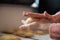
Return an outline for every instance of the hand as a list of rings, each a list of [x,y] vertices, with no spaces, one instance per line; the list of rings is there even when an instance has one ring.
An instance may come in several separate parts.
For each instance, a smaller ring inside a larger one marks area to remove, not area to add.
[[[56,23],[56,19],[55,16],[51,15],[46,12],[45,11],[45,16],[48,21],[49,19],[52,23]]]
[[[23,16],[25,16],[37,19],[45,19],[49,20],[53,23],[54,22],[56,22],[56,18],[55,20],[56,17],[47,13],[45,10],[44,13],[40,14],[41,13],[37,13],[27,12],[23,12]]]
[[[24,15],[29,17],[35,18],[35,19],[38,19],[38,21],[34,21],[35,22],[29,23],[28,25],[24,20],[22,22],[23,24],[22,26],[19,27],[23,29],[30,27],[32,29],[32,28],[35,29],[36,28],[37,29],[38,28],[38,29],[47,30],[48,27],[42,27],[42,25],[39,24],[44,23],[46,24],[46,23],[50,23],[46,21],[47,19],[45,19],[46,16],[44,15],[48,12],[45,11],[44,14],[41,14],[41,17],[40,14],[32,13],[31,12],[29,13],[29,12],[24,13]],[[42,17],[44,17],[42,18]],[[47,25],[46,25],[47,26]],[[38,27],[39,27],[39,28]]]
[[[50,25],[49,30],[50,37],[53,39],[57,39],[58,40],[59,39],[60,40],[60,23],[54,23]]]
[[[45,16],[42,12],[42,14],[38,13],[28,12],[23,12],[23,16],[32,17],[32,18],[36,18],[40,19],[45,18]],[[44,11],[44,13],[45,13],[45,12]]]
[[[55,22],[60,23],[60,11],[58,11],[54,16],[53,14],[55,21]]]
[[[24,25],[19,26],[19,28],[24,29],[31,28],[29,29],[34,29],[34,30],[38,29],[39,25],[39,23],[38,22],[34,22],[27,24],[26,25],[24,21],[23,24]]]
[[[45,14],[47,19],[49,19],[51,22],[56,23],[60,23],[60,11],[59,11],[54,15],[50,15],[46,12]]]
[[[27,29],[28,28],[36,30],[36,29],[48,31],[50,23],[48,23],[44,20],[37,21],[31,22],[33,23],[26,24],[25,20],[22,20],[23,25],[19,26],[19,28],[23,29]]]

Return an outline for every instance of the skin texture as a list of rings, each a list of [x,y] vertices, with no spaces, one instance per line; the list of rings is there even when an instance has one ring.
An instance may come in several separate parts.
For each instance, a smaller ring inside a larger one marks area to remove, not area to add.
[[[56,15],[52,15],[48,14],[45,10],[44,13],[40,14],[39,13],[27,12],[23,12],[23,16],[29,17],[32,18],[38,19],[38,20],[28,24],[25,23],[26,20],[24,20],[22,21],[23,25],[22,25],[18,28],[23,28],[23,29],[28,27],[32,28],[30,27],[35,28],[39,28],[41,29],[42,28],[43,31],[44,26],[43,28],[41,27],[40,27],[41,25],[39,24],[44,24],[49,25],[51,23],[60,23],[60,11],[55,14]],[[47,31],[47,26],[46,29]]]
[[[56,18],[54,18],[58,24],[59,22],[60,24],[60,11],[58,12],[54,15],[52,15]]]
[[[47,18],[46,14],[48,14],[46,11],[42,14],[35,13],[29,12],[23,12],[23,16],[25,16],[37,19],[39,19],[31,23],[27,24],[26,23],[25,21],[27,20],[23,20],[22,22],[24,24],[18,27],[24,29],[30,27],[28,28],[35,29],[42,29],[40,30],[44,29],[42,30],[48,30],[48,27],[51,22],[49,19],[50,18]],[[50,16],[49,15],[49,17],[50,17]],[[45,28],[45,26],[46,26],[46,27]]]
[[[49,29],[49,33],[51,38],[56,40],[60,40],[60,31],[59,33],[60,29],[60,23],[54,23],[50,25]]]
[[[33,28],[37,29],[40,28],[38,29],[44,30],[48,30],[51,38],[54,40],[60,40],[60,31],[59,33],[60,29],[60,11],[55,14],[56,15],[52,15],[48,14],[45,10],[45,12],[41,14],[29,12],[24,12],[23,15],[24,16],[33,18],[38,19],[39,19],[39,21],[35,21],[31,23],[27,24],[26,24],[23,22],[22,21],[23,25],[22,25],[18,28],[23,28],[21,29],[25,28],[30,27],[28,28],[35,29]],[[51,21],[49,22],[45,21],[47,20]],[[44,25],[44,26],[41,25],[45,24]],[[46,26],[48,27],[45,27]]]
[[[29,12],[23,12],[23,16],[35,18],[42,19],[40,18],[45,18],[45,16],[46,15],[37,13]]]
[[[60,23],[60,11],[58,12],[54,15],[49,15],[46,11],[46,15],[45,13],[46,17],[47,18],[53,22],[54,23]]]
[[[37,19],[43,19],[41,18],[47,19],[54,23],[60,23],[60,11],[53,15],[48,14],[45,10],[44,13],[40,14],[38,13],[26,12],[23,13],[24,16],[28,17],[37,18],[35,19],[39,18]]]

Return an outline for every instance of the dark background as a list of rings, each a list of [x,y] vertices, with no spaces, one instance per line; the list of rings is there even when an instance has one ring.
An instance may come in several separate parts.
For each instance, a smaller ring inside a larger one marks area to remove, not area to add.
[[[42,12],[46,11],[50,14],[52,15],[59,11],[60,11],[60,0],[39,0],[39,4],[38,8],[35,8],[36,12],[40,13],[44,13]],[[5,5],[5,3],[10,4],[16,4],[19,5],[17,4],[21,5],[21,4],[25,5],[29,5],[30,6],[33,2],[34,4],[35,0],[0,0],[0,3],[4,3]]]
[[[16,4],[25,4],[28,5],[26,4],[31,4],[35,1],[33,0],[0,0],[0,3],[5,3]]]

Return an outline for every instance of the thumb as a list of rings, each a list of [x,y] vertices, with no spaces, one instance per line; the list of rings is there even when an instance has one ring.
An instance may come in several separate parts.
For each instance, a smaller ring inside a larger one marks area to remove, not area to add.
[[[47,20],[48,19],[52,21],[54,20],[54,16],[49,14],[45,11],[44,14]]]

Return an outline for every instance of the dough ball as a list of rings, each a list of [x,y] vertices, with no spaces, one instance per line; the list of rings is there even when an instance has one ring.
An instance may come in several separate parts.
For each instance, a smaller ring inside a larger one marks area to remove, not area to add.
[[[27,28],[26,31],[28,32],[32,32],[34,31],[29,28]]]
[[[25,35],[25,37],[30,38],[34,36],[35,35],[31,32],[26,32]]]
[[[0,37],[0,40],[21,40],[21,38],[14,35],[8,34],[9,35],[4,35]]]
[[[35,34],[42,35],[44,34],[44,32],[39,30],[35,32],[37,33]]]
[[[21,29],[17,29],[16,34],[20,36],[23,36],[24,35],[24,31]]]

